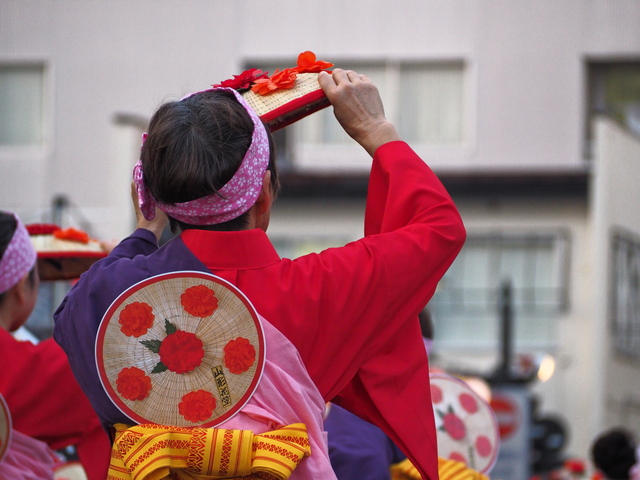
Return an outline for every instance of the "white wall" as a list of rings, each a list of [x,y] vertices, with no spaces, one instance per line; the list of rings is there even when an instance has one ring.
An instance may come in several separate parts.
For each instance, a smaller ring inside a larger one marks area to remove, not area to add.
[[[596,300],[594,325],[598,330],[598,338],[593,350],[598,366],[594,371],[594,388],[593,397],[597,401],[596,429],[624,424],[640,435],[640,368],[637,361],[631,362],[617,354],[613,348],[610,334],[611,312],[610,284],[613,272],[611,264],[612,236],[615,230],[621,228],[640,237],[640,218],[638,214],[640,203],[640,192],[637,187],[640,176],[640,138],[633,136],[608,119],[599,118],[594,123],[597,138],[594,171],[592,206],[594,222],[594,262],[596,269],[593,295]]]
[[[547,232],[565,232],[569,241],[568,277],[570,281],[568,291],[569,303],[568,310],[558,316],[555,323],[556,336],[556,347],[550,351],[556,362],[556,371],[547,383],[532,383],[532,392],[540,398],[540,412],[545,415],[561,416],[567,423],[569,438],[567,451],[577,455],[585,455],[592,437],[590,427],[584,419],[593,416],[594,403],[589,401],[592,382],[592,369],[596,367],[591,348],[598,343],[592,331],[595,318],[593,312],[593,299],[590,294],[593,275],[593,260],[589,215],[586,202],[580,199],[563,198],[551,199],[524,198],[497,198],[490,200],[458,200],[457,204],[461,212],[468,234],[519,234]],[[488,373],[500,363],[499,352],[492,352],[465,354],[457,350],[449,352],[441,351],[440,363],[444,366],[452,366],[456,370],[482,370]],[[515,353],[526,353],[516,349]],[[580,342],[576,341],[578,331]]]

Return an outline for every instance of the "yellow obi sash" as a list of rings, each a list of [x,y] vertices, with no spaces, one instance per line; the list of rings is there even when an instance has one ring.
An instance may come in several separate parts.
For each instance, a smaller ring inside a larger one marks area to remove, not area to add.
[[[438,471],[440,480],[488,480],[488,477],[478,472],[467,467],[464,463],[453,460],[438,457]],[[408,458],[403,461],[391,466],[392,480],[422,480],[418,471]]]
[[[255,434],[249,430],[235,430],[200,428],[185,428],[146,424],[131,427],[121,424],[115,424],[116,436],[112,449],[111,460],[107,480],[158,480],[167,478],[173,480],[210,479],[233,478],[283,480],[287,479],[299,463],[311,454],[306,425],[299,423],[261,434]]]

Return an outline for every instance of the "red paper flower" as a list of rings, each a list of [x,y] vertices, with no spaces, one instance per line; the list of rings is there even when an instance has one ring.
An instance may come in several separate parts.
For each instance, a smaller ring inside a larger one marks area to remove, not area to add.
[[[194,316],[202,318],[209,316],[218,308],[218,301],[213,290],[205,285],[196,285],[185,290],[181,296],[181,304],[186,312]]]
[[[247,70],[246,70],[239,75],[234,75],[232,79],[225,80],[218,84],[212,85],[215,88],[222,87],[231,88],[237,90],[249,90],[254,82],[259,79],[268,78],[268,73],[258,69],[252,68]]]
[[[297,76],[297,72],[295,68],[289,68],[281,71],[276,69],[272,77],[255,80],[254,84],[250,90],[261,95],[267,95],[278,90],[285,89],[289,89],[293,87]]]
[[[53,232],[53,236],[58,239],[72,241],[87,244],[90,239],[87,233],[81,230],[70,227],[71,228],[57,230]]]
[[[320,61],[316,60],[316,55],[310,51],[306,51],[301,53],[298,57],[296,70],[300,73],[317,73],[323,70],[325,70],[334,66],[334,64],[328,62]]]
[[[147,397],[151,389],[151,379],[147,376],[143,370],[135,367],[123,368],[118,374],[116,381],[117,390],[123,398],[134,401],[138,400],[142,400]]]
[[[186,373],[191,371],[198,367],[202,362],[204,355],[203,343],[195,334],[178,330],[168,336],[161,342],[158,353],[160,357],[160,361],[171,371],[180,374]]]
[[[182,397],[182,401],[178,405],[180,414],[188,421],[195,423],[204,421],[210,418],[216,406],[216,399],[210,392],[203,390],[198,390],[186,394]]]
[[[475,398],[471,395],[467,393],[463,393],[459,395],[459,401],[464,410],[471,414],[477,413],[478,409],[478,404]]]
[[[224,361],[225,365],[230,372],[234,374],[240,374],[246,372],[254,364],[256,357],[256,352],[254,347],[247,338],[239,337],[237,339],[229,341],[224,348]]]
[[[488,457],[492,452],[492,444],[490,439],[487,436],[481,435],[477,437],[475,442],[475,446],[478,453],[481,457]]]
[[[148,330],[153,324],[155,316],[154,315],[151,306],[143,302],[132,302],[123,309],[119,316],[118,322],[121,326],[121,331],[127,336],[139,337],[147,332]]]

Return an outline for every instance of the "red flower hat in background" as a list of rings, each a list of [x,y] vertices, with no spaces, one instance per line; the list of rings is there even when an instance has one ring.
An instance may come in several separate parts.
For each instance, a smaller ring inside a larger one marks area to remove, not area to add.
[[[131,287],[116,299],[101,322],[96,343],[96,360],[101,381],[107,393],[117,407],[136,423],[153,423],[181,427],[218,425],[237,413],[250,398],[257,387],[264,365],[265,354],[264,337],[258,314],[243,294],[234,286],[214,275],[198,272],[176,272],[152,277]]]
[[[443,458],[462,462],[470,468],[484,474],[488,473],[494,465],[497,458],[500,440],[497,421],[489,404],[484,400],[463,381],[447,374],[433,372],[430,376],[432,401],[435,415],[439,456]]]
[[[45,281],[66,280],[76,279],[98,260],[108,255],[98,241],[91,238],[86,232],[72,227],[63,229],[53,224],[31,224],[26,226],[31,238],[32,243],[37,253],[38,259],[38,267],[40,279]]]

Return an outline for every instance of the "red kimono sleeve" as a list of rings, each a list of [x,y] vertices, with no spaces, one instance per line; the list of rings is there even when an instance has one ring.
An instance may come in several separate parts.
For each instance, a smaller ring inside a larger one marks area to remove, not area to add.
[[[377,425],[399,446],[425,478],[437,480],[438,474],[436,434],[430,392],[428,363],[421,336],[415,303],[407,302],[401,291],[393,291],[394,287],[408,288],[399,278],[403,271],[422,269],[430,273],[423,284],[415,286],[415,297],[423,299],[422,307],[426,305],[440,279],[453,261],[462,246],[465,236],[461,220],[447,193],[433,174],[425,176],[423,169],[428,166],[402,160],[414,158],[415,154],[405,143],[396,142],[380,147],[376,153],[371,175],[365,220],[365,232],[366,236],[379,235],[416,225],[426,226],[432,234],[423,232],[420,236],[432,253],[426,258],[399,258],[407,264],[390,267],[390,298],[405,299],[405,305],[391,303],[392,307],[388,313],[388,321],[398,326],[387,338],[381,338],[371,355],[360,367],[350,384],[339,396],[338,403],[363,418]],[[405,169],[400,176],[389,162],[401,162]],[[412,182],[427,180],[429,185],[412,186]],[[418,205],[429,206],[421,209],[411,208]]]
[[[82,463],[90,480],[104,480],[108,468],[110,452],[110,442],[88,400],[73,376],[64,351],[50,338],[36,345],[29,342],[18,341],[6,331],[0,329],[0,363],[4,366],[0,378],[0,392],[5,399],[11,413],[14,429],[46,443],[54,450],[75,444]]]

